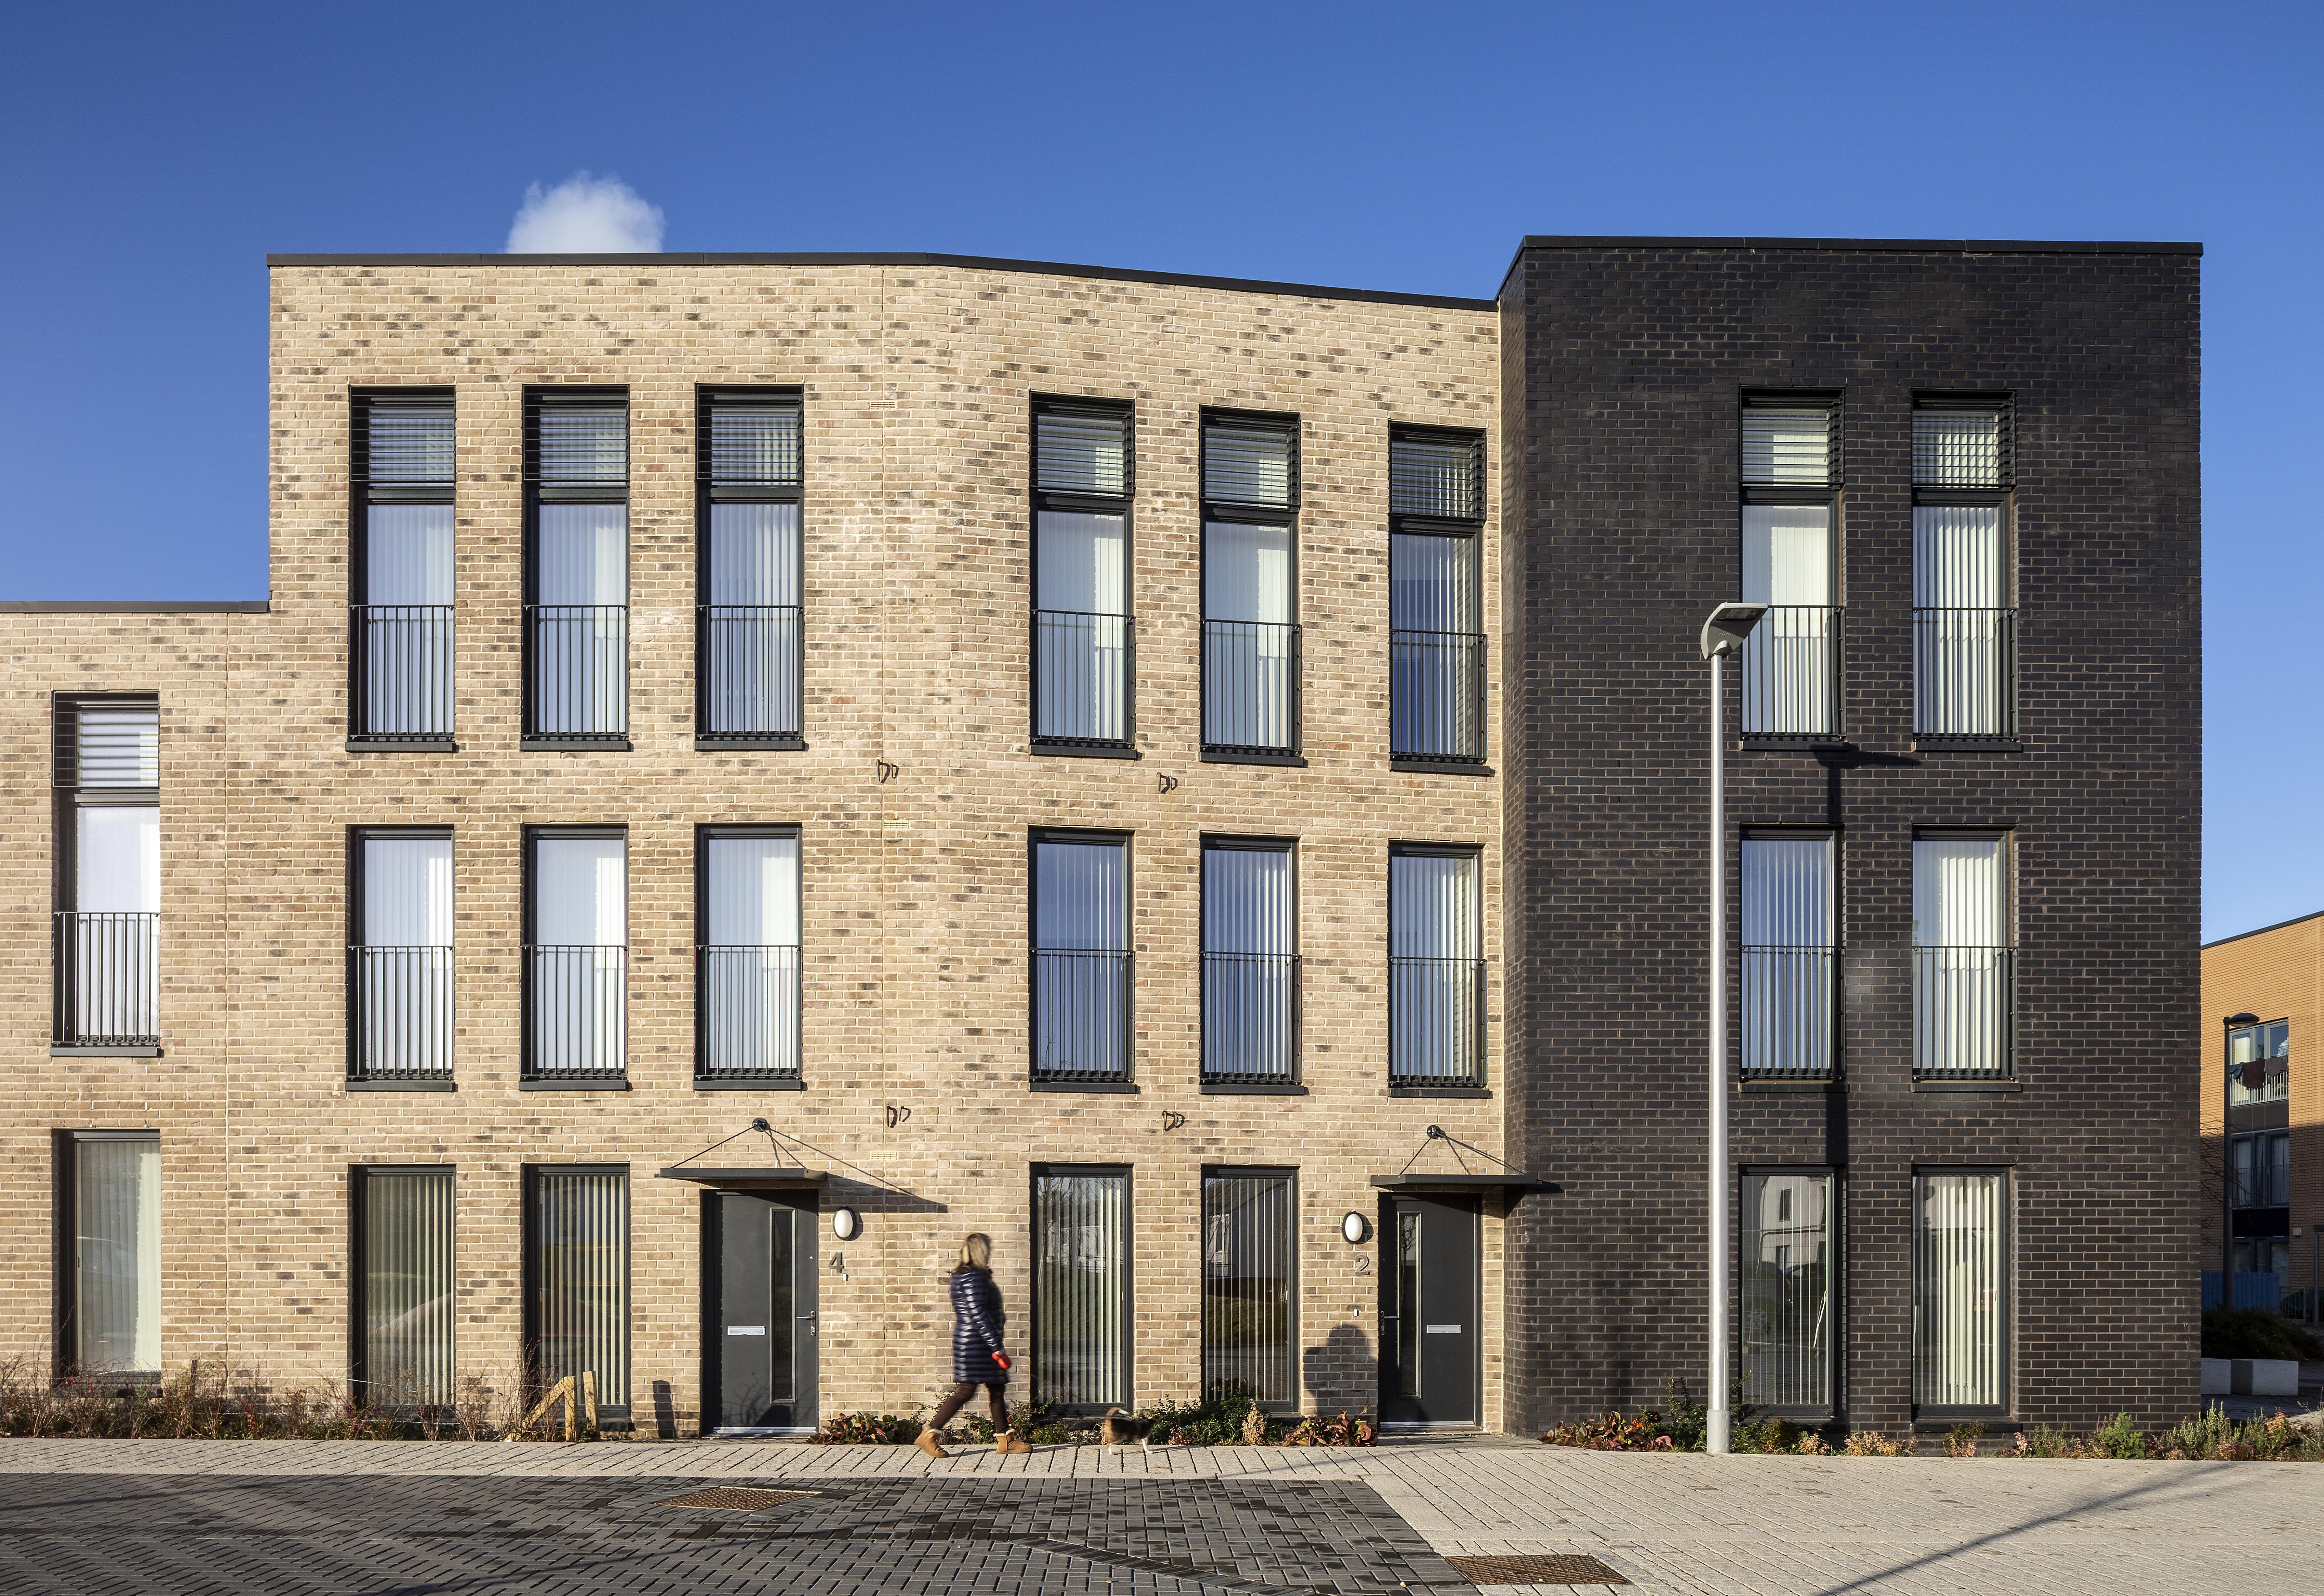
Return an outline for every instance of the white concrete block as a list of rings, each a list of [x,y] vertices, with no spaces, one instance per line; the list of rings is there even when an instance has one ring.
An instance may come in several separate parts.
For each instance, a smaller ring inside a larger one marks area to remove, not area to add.
[[[2295,1360],[2234,1360],[2231,1378],[2232,1394],[2294,1398],[2298,1396],[2299,1365]]]
[[[2231,1374],[2232,1370],[2230,1361],[2223,1359],[2201,1358],[2200,1394],[2204,1396],[2223,1396],[2232,1394]]]

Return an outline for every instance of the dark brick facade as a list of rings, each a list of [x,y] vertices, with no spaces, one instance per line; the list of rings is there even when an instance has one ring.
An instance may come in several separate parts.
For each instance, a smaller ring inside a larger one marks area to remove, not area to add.
[[[1734,1167],[1832,1164],[1843,1170],[1846,1221],[1841,1416],[1849,1425],[1900,1431],[1912,1423],[1911,1177],[1916,1166],[2007,1165],[2014,1186],[2012,1402],[2017,1419],[2088,1428],[2119,1408],[2151,1425],[2196,1407],[2196,1089],[2186,1063],[2198,1034],[2200,653],[2197,253],[2188,246],[1811,244],[1748,241],[1528,240],[1503,290],[1509,1144],[1519,1162],[1560,1187],[1515,1208],[1506,1263],[1510,1427],[1656,1399],[1669,1379],[1704,1379],[1706,680],[1695,633],[1713,604],[1739,595],[1738,396],[1754,387],[1843,392],[1846,478],[1840,499],[1848,752],[1729,748],[1729,837],[1748,825],[1833,826],[1840,835],[1843,1085],[1830,1091],[1736,1090]],[[1916,390],[2015,394],[2020,752],[1918,749],[1911,731],[1911,409]],[[1915,1091],[1911,1075],[1911,838],[1928,825],[2014,828],[2019,1090]]]

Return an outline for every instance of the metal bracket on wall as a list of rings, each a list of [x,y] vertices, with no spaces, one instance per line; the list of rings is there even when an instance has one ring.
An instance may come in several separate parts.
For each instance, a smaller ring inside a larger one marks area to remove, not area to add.
[[[1165,775],[1157,775],[1158,792],[1166,795],[1176,789],[1180,784],[1179,780],[1174,776]]]
[[[1186,1116],[1182,1113],[1166,1110],[1162,1111],[1163,1127],[1165,1133],[1172,1132],[1183,1127],[1186,1122]]]
[[[877,773],[876,780],[879,784],[884,784],[900,774],[900,767],[884,760],[875,761]]]
[[[885,1112],[887,1125],[891,1130],[896,1128],[911,1118],[911,1108],[890,1104],[886,1107]]]

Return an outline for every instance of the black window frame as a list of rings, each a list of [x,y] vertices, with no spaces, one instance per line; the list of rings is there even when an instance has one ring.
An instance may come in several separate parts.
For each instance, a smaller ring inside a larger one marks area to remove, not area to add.
[[[1122,1181],[1121,1341],[1123,1408],[1134,1411],[1137,1388],[1137,1198],[1135,1166],[1129,1163],[1036,1163],[1029,1166],[1028,1185],[1030,1265],[1028,1271],[1027,1354],[1036,1360],[1027,1382],[1028,1392],[1036,1388],[1039,1376],[1037,1350],[1039,1342],[1040,1281],[1043,1240],[1040,1223],[1040,1181],[1045,1177],[1119,1177]],[[1062,1416],[1092,1416],[1104,1412],[1107,1404],[1049,1402],[1041,1405]]]
[[[2007,1418],[2015,1413],[2016,1361],[2015,1355],[2015,1333],[2018,1200],[2016,1172],[2013,1165],[1987,1163],[1914,1163],[1911,1168],[1908,1201],[1911,1211],[1908,1310],[1918,1311],[1918,1253],[1921,1243],[1922,1210],[1918,1183],[1923,1176],[1969,1175],[1999,1176],[2001,1196],[1998,1245],[2001,1254],[1997,1274],[1999,1342],[1998,1358],[1999,1401],[1992,1405],[1923,1405],[1917,1400],[1918,1348],[1916,1341],[1908,1356],[1910,1386],[1908,1389],[1914,1422],[1933,1426]]]
[[[393,1412],[408,1410],[373,1404],[368,1396],[367,1289],[369,1261],[366,1241],[366,1210],[369,1179],[375,1175],[444,1175],[452,1185],[451,1213],[455,1259],[459,1239],[459,1192],[456,1162],[352,1164],[348,1166],[348,1290],[347,1347],[350,1403],[360,1407]],[[460,1282],[456,1265],[454,1278],[456,1295]],[[458,1333],[454,1330],[455,1358]]]
[[[454,385],[360,386],[349,388],[349,556],[347,577],[349,625],[346,746],[352,752],[456,752],[456,690],[447,678],[442,712],[446,730],[440,733],[382,733],[368,725],[364,707],[368,701],[368,629],[374,606],[368,589],[371,507],[377,504],[440,504],[453,507],[456,540],[457,534],[457,393]],[[383,405],[447,406],[453,411],[456,461],[452,475],[444,484],[378,484],[372,482],[370,422],[374,410]],[[456,660],[456,567],[455,604],[445,605],[443,616],[398,618],[425,634],[440,627],[444,648]]]
[[[1843,1005],[1846,958],[1845,838],[1841,828],[1827,826],[1752,826],[1737,828],[1734,864],[1731,984],[1729,1018],[1734,1078],[1739,1081],[1801,1081],[1826,1084],[1845,1079]],[[1821,841],[1825,845],[1825,910],[1828,938],[1821,949],[1829,957],[1823,1047],[1827,1068],[1820,1073],[1749,1069],[1747,1036],[1751,1015],[1748,1005],[1751,984],[1749,956],[1755,947],[1743,940],[1747,917],[1743,844],[1756,841]]]
[[[1924,611],[1913,610],[1915,651],[1911,722],[1914,743],[1941,747],[2020,751],[2018,696],[2019,546],[2016,512],[2016,395],[2007,391],[1915,391],[1912,397],[1913,424],[1917,434],[1917,416],[1927,411],[1990,413],[1997,415],[1997,483],[1990,487],[1925,484],[1920,481],[1916,442],[1914,450],[1912,508],[1950,506],[1997,508],[2005,605],[2000,614],[1999,669],[2002,680],[1998,733],[1954,733],[1921,729],[1921,646]]]
[[[1742,1349],[1744,1294],[1742,1270],[1748,1259],[1742,1240],[1751,1233],[1748,1204],[1742,1200],[1748,1180],[1757,1177],[1823,1176],[1828,1182],[1828,1211],[1831,1259],[1826,1274],[1828,1324],[1824,1376],[1830,1401],[1824,1405],[1770,1404],[1752,1399],[1757,1412],[1809,1427],[1835,1422],[1847,1409],[1845,1382],[1849,1324],[1847,1310],[1848,1256],[1847,1196],[1849,1185],[1847,1167],[1832,1162],[1794,1164],[1738,1164],[1736,1172],[1738,1233],[1735,1252],[1735,1310],[1731,1317],[1737,1342],[1731,1352],[1735,1370],[1743,1369]]]
[[[1831,724],[1820,731],[1793,732],[1752,729],[1751,683],[1747,661],[1738,659],[1736,674],[1744,746],[1803,748],[1845,746],[1849,722],[1846,633],[1845,443],[1847,411],[1845,390],[1826,388],[1794,390],[1746,387],[1738,392],[1736,420],[1738,503],[1734,547],[1738,561],[1738,600],[1741,599],[1746,511],[1754,506],[1821,506],[1827,511],[1827,556],[1831,601],[1829,605]],[[1821,484],[1757,483],[1748,478],[1744,457],[1745,415],[1752,410],[1823,410],[1827,416],[1826,481]]]
[[[1197,415],[1197,480],[1199,497],[1197,594],[1198,667],[1197,726],[1201,761],[1304,768],[1304,633],[1301,621],[1302,418],[1296,413],[1204,407]],[[1214,522],[1286,529],[1288,546],[1289,642],[1289,744],[1279,748],[1212,743],[1208,737],[1208,710],[1211,682],[1208,600],[1209,527]],[[1279,432],[1288,440],[1287,502],[1272,507],[1210,496],[1209,451],[1212,428],[1215,423],[1252,431]]]
[[[2223,1039],[2224,1101],[2228,1112],[2264,1111],[2264,1105],[2278,1099],[2262,1096],[2239,1103],[2233,1101],[2233,1088],[2241,1084],[2247,1092],[2252,1088],[2239,1079],[2241,1068],[2234,1058],[2236,1038],[2244,1035],[2264,1035],[2280,1026],[2284,1029],[2285,1052],[2257,1054],[2254,1061],[2267,1066],[2282,1060],[2283,1070],[2263,1067],[2264,1084],[2280,1076],[2285,1081],[2284,1102],[2289,1100],[2291,1021],[2289,1015],[2227,1029]]]
[[[695,743],[697,751],[805,751],[806,568],[807,538],[804,486],[807,448],[806,390],[803,384],[703,384],[696,390],[696,563]],[[795,734],[719,732],[710,726],[710,691],[713,533],[713,505],[721,503],[775,503],[798,505],[800,585],[795,669],[799,681],[801,729]],[[799,447],[799,475],[793,483],[719,483],[713,475],[713,412],[721,408],[788,409],[796,415]]]
[[[1282,1179],[1288,1186],[1288,1342],[1295,1363],[1301,1351],[1301,1261],[1304,1219],[1299,1166],[1215,1164],[1204,1163],[1198,1171],[1197,1221],[1204,1229],[1198,1236],[1198,1280],[1202,1279],[1203,1252],[1207,1250],[1208,1197],[1212,1179]],[[1304,1383],[1303,1372],[1296,1367],[1290,1371],[1295,1394],[1287,1399],[1257,1401],[1261,1411],[1275,1416],[1295,1416],[1299,1409],[1298,1389]],[[1207,1364],[1209,1349],[1205,1330],[1206,1315],[1201,1311],[1209,1299],[1207,1290],[1201,1290],[1197,1313],[1197,1352],[1200,1363]],[[1206,1369],[1204,1372],[1205,1397],[1208,1384]]]
[[[526,386],[522,397],[523,499],[522,603],[520,751],[626,752],[632,750],[630,704],[632,683],[630,620],[634,586],[635,528],[629,512],[632,505],[635,410],[631,386],[617,384],[548,384]],[[618,503],[624,508],[624,595],[621,605],[622,632],[622,730],[618,733],[541,732],[539,728],[540,658],[537,637],[540,568],[540,512],[544,503]],[[603,404],[618,399],[624,413],[624,475],[617,493],[611,484],[582,485],[544,484],[541,478],[540,420],[544,407]]]
[[[441,1092],[456,1090],[457,1042],[457,950],[458,843],[452,825],[356,825],[346,826],[346,928],[347,952],[344,1010],[346,1032],[346,1090],[353,1092],[404,1091]],[[364,940],[367,841],[400,839],[450,841],[454,849],[455,942],[452,946],[453,1023],[443,1071],[432,1075],[389,1077],[364,1075],[362,1057],[361,954],[370,946]]]
[[[525,825],[521,835],[521,931],[520,947],[520,1042],[519,1090],[628,1091],[632,1084],[626,1066],[630,1000],[628,958],[632,886],[630,867],[630,827],[622,824],[558,824]],[[543,839],[586,840],[616,838],[623,843],[624,913],[622,1031],[622,1071],[618,1075],[544,1076],[536,1073],[533,953],[536,949],[539,869],[536,844]]]
[[[1950,1067],[1923,1072],[1922,1044],[1918,1030],[1921,1003],[1917,986],[1923,976],[1923,949],[1970,946],[1956,944],[1920,945],[1912,919],[1918,909],[1908,913],[1908,953],[1912,962],[1913,1000],[1911,1076],[1915,1090],[2014,1088],[2018,1080],[2016,1066],[2021,1056],[2021,1004],[2017,1001],[2020,902],[2019,862],[2020,840],[2015,827],[2006,826],[1914,826],[1909,840],[1915,849],[1922,841],[1966,840],[1997,840],[2000,844],[2001,919],[2009,936],[2006,945],[1994,950],[2005,955],[1999,964],[2007,1009],[1999,1040],[2005,1054],[1999,1072],[1968,1072]],[[1917,857],[1912,867],[1917,877]]]
[[[88,807],[161,807],[161,728],[158,691],[60,691],[51,696],[52,834],[51,862],[51,1018],[50,1054],[53,1056],[160,1056],[161,1053],[160,982],[156,950],[154,1035],[134,1039],[84,1040],[76,1024],[73,978],[75,940],[69,927],[78,913],[78,810]],[[86,786],[80,779],[79,742],[80,713],[87,708],[152,711],[156,731],[156,784],[151,787]]]
[[[1406,752],[1397,749],[1395,679],[1392,667],[1388,690],[1390,770],[1403,772],[1489,775],[1494,732],[1489,713],[1493,632],[1484,612],[1486,530],[1490,504],[1489,436],[1484,429],[1400,422],[1388,425],[1388,463],[1389,604],[1393,606],[1395,539],[1408,536],[1468,539],[1474,548],[1475,607],[1481,631],[1473,637],[1475,658],[1465,689],[1477,729],[1478,753],[1472,758]],[[1394,509],[1394,457],[1397,444],[1404,442],[1465,444],[1473,449],[1477,500],[1474,517],[1402,512]],[[1392,659],[1396,634],[1391,613],[1389,635]]]
[[[1480,1099],[1492,1096],[1492,1079],[1489,1067],[1489,1019],[1490,962],[1486,951],[1489,911],[1483,844],[1390,840],[1384,896],[1387,964],[1388,978],[1387,1084],[1390,1097]],[[1394,951],[1396,911],[1394,859],[1400,856],[1467,858],[1474,863],[1476,901],[1472,928],[1479,955],[1472,962],[1473,1000],[1476,1010],[1474,1038],[1476,1064],[1473,1075],[1465,1081],[1445,1076],[1440,1084],[1432,1076],[1400,1076],[1396,1073],[1397,1010],[1395,967],[1398,956]]]
[[[707,823],[696,826],[694,851],[695,1027],[693,1088],[697,1091],[800,1091],[806,1088],[805,964],[804,944],[807,878],[803,826],[794,823],[721,824]],[[788,839],[799,844],[798,909],[800,923],[798,1008],[793,1022],[799,1051],[798,1074],[791,1075],[706,1075],[706,959],[710,918],[709,866],[710,845],[715,840],[738,838]]]
[[[1027,1014],[1028,1079],[1031,1091],[1136,1094],[1139,1093],[1137,1051],[1135,915],[1136,866],[1133,832],[1120,829],[1035,826],[1028,829],[1025,877],[1028,940]],[[1121,855],[1123,916],[1121,940],[1122,1069],[1118,1078],[1045,1078],[1039,1063],[1041,955],[1038,876],[1039,847],[1045,843],[1116,845]]]
[[[605,1402],[600,1387],[599,1425],[602,1432],[632,1429],[637,1382],[635,1324],[638,1309],[635,1287],[637,1191],[632,1167],[626,1162],[525,1162],[521,1167],[521,1343],[524,1352],[524,1379],[528,1404],[538,1399],[549,1383],[543,1380],[539,1352],[542,1331],[540,1301],[541,1287],[539,1251],[540,1175],[620,1175],[624,1181],[623,1294],[623,1352],[632,1399],[625,1405]]]
[[[1137,718],[1136,530],[1134,509],[1136,496],[1137,401],[1037,392],[1028,395],[1028,750],[1040,756],[1139,759]],[[1123,636],[1122,734],[1120,740],[1045,737],[1040,733],[1042,680],[1040,668],[1040,521],[1044,512],[1120,516],[1123,530]],[[1043,489],[1040,472],[1039,418],[1045,414],[1070,415],[1074,413],[1115,415],[1123,419],[1123,492],[1118,497]]]
[[[161,1130],[61,1129],[51,1132],[51,1365],[60,1382],[79,1382],[92,1378],[82,1370],[76,1343],[78,1291],[77,1242],[78,1232],[78,1148],[91,1142],[138,1142],[163,1146]],[[113,1371],[102,1376],[107,1383],[124,1387],[156,1388],[162,1380],[163,1369]]]
[[[1301,863],[1298,838],[1205,833],[1198,837],[1196,865],[1196,937],[1198,971],[1197,1053],[1199,1092],[1205,1095],[1304,1095],[1304,955],[1301,952]],[[1290,1003],[1287,1073],[1281,1081],[1252,1082],[1228,1076],[1213,1077],[1208,1068],[1207,991],[1210,973],[1204,856],[1212,851],[1281,853],[1288,859],[1291,876]]]

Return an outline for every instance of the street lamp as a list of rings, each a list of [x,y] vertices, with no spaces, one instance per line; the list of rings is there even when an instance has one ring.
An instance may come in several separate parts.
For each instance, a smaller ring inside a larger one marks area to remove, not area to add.
[[[1729,1271],[1727,1045],[1726,1027],[1722,660],[1740,647],[1769,606],[1729,601],[1717,606],[1702,628],[1700,650],[1710,665],[1711,792],[1709,959],[1710,964],[1710,1389],[1706,1437],[1707,1452],[1724,1455],[1729,1451],[1728,1296]]]

